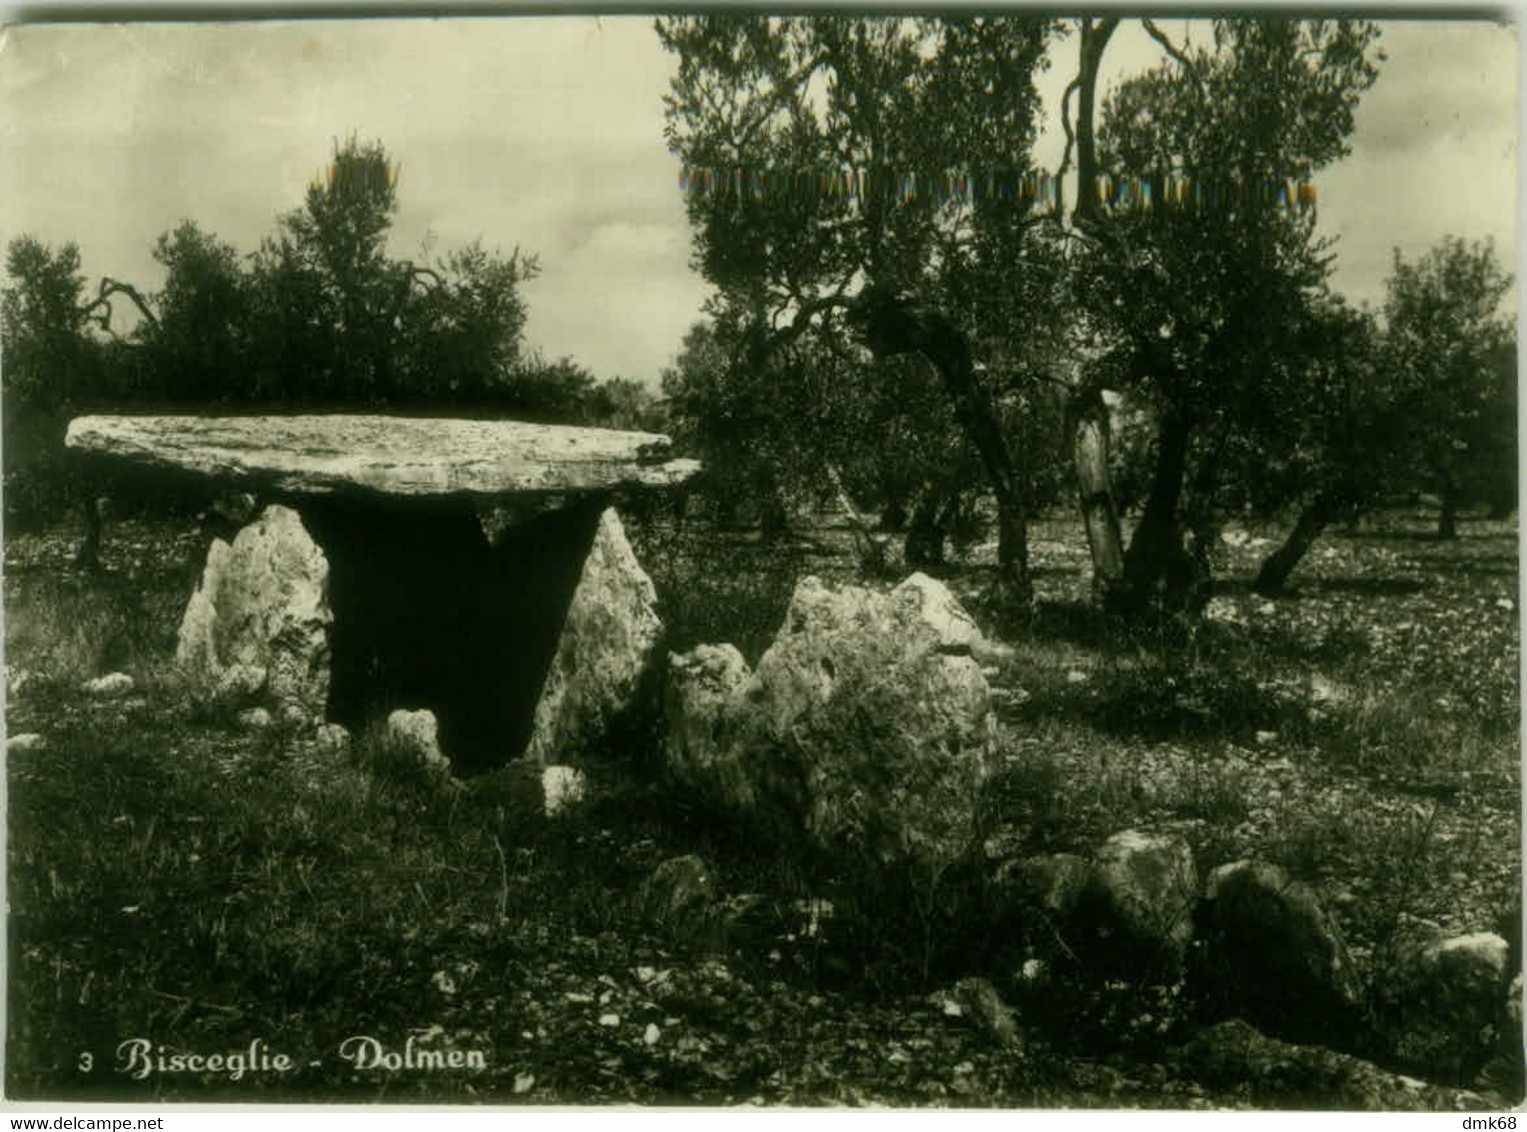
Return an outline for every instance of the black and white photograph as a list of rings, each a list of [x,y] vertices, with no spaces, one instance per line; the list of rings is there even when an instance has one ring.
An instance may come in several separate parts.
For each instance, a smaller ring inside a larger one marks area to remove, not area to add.
[[[1513,1112],[1524,1102],[1518,395],[1518,29],[1512,12],[808,8],[305,18],[24,18],[0,28],[0,336],[6,876],[4,1095],[7,1104],[437,1106],[750,1109]]]

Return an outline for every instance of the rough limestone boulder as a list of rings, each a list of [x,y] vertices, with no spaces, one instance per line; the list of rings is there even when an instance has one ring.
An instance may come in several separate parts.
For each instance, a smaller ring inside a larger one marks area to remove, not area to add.
[[[1184,1071],[1222,1094],[1228,1093],[1256,1107],[1313,1110],[1442,1112],[1487,1111],[1498,1106],[1488,1097],[1460,1089],[1439,1087],[1415,1078],[1389,1072],[1356,1057],[1316,1046],[1295,1045],[1264,1035],[1239,1018],[1202,1031],[1179,1052],[1178,1059]]]
[[[971,846],[977,799],[985,775],[993,725],[987,683],[972,653],[981,633],[944,585],[917,573],[886,594],[854,586],[832,588],[812,576],[799,581],[779,634],[751,674],[734,648],[705,648],[671,659],[667,752],[674,775],[725,800],[803,833],[821,848],[850,847],[861,859],[885,864],[894,860],[938,867],[949,863]]]
[[[653,922],[676,926],[697,916],[716,899],[717,892],[712,869],[698,856],[687,855],[663,860],[652,872],[641,887],[640,902],[644,915]]]
[[[786,736],[799,720],[831,700],[842,682],[861,695],[887,694],[901,702],[913,700],[922,737],[947,751],[984,749],[990,737],[989,689],[971,650],[981,632],[945,586],[925,575],[914,574],[885,596],[859,587],[832,588],[812,576],[798,583],[779,635],[760,661],[754,682],[764,695],[755,697],[763,724],[773,736]],[[891,684],[902,679],[908,686],[896,690]]]
[[[1272,865],[1243,859],[1214,869],[1207,882],[1203,932],[1208,948],[1212,995],[1227,1013],[1236,1013],[1278,1035],[1301,1040],[1322,1040],[1331,1045],[1332,1036],[1350,1032],[1361,991],[1360,979],[1340,931],[1311,888]]]
[[[1180,836],[1127,830],[1110,837],[1096,853],[1090,888],[1086,901],[1086,919],[1096,942],[1104,945],[1100,953],[1116,964],[1142,967],[1144,974],[1165,974],[1181,960],[1193,935],[1195,907],[1200,886],[1190,847]]]
[[[195,684],[211,696],[225,696],[230,682],[271,709],[296,708],[309,720],[322,721],[329,691],[329,626],[332,620],[327,598],[328,563],[295,511],[273,504],[229,543],[213,541],[200,584],[191,598],[178,633],[177,662]]]
[[[663,628],[656,612],[656,593],[652,582],[635,557],[616,511],[607,509],[601,514],[535,710],[533,728],[525,755],[545,765],[555,764],[603,737],[610,723],[630,704]]]
[[[1508,971],[1508,943],[1498,935],[1483,932],[1448,938],[1438,935],[1406,944],[1376,990],[1385,1034],[1389,1037],[1396,1062],[1435,1080],[1458,1085],[1474,1080],[1498,1045],[1501,1003],[1513,974]]]
[[[1023,1045],[1023,1038],[1013,1011],[1001,998],[994,986],[986,979],[978,977],[966,977],[956,983],[948,997],[975,1029],[995,1045],[1017,1049]]]
[[[555,817],[582,802],[587,795],[587,783],[584,774],[576,768],[565,766],[548,766],[543,769],[541,777],[544,813],[547,818]]]
[[[671,654],[665,691],[666,755],[670,769],[678,779],[707,792],[723,804],[739,809],[751,808],[757,801],[754,778],[748,768],[746,751],[734,739],[731,728],[742,719],[743,690],[753,675],[741,653],[731,644],[699,646],[683,655]]]
[[[135,682],[127,673],[114,672],[82,682],[81,691],[90,696],[100,698],[108,698],[124,696],[134,691]]]
[[[430,710],[399,710],[392,711],[387,718],[384,731],[384,742],[404,760],[429,768],[449,769],[449,762],[442,753],[438,740],[438,722]]]

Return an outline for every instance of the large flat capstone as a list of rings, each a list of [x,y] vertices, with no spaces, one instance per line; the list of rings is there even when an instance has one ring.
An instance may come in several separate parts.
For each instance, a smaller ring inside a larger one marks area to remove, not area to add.
[[[655,434],[489,421],[334,415],[283,417],[83,417],[71,422],[67,444],[128,474],[161,475],[247,491],[271,505],[231,545],[215,542],[181,634],[181,666],[211,694],[267,692],[314,724],[327,720],[357,731],[399,712],[430,712],[438,724],[438,743],[457,773],[485,772],[521,756],[551,766],[598,749],[636,699],[661,631],[652,583],[638,564],[611,503],[640,489],[677,486],[699,469],[695,461],[667,459],[668,440]]]
[[[663,435],[521,422],[350,415],[223,417],[177,416],[86,416],[70,422],[65,445],[84,452],[115,457],[149,469],[190,473],[226,484],[303,495],[363,492],[410,498],[503,496],[604,491],[618,488],[674,486],[700,470],[697,461],[668,459],[669,441]]]

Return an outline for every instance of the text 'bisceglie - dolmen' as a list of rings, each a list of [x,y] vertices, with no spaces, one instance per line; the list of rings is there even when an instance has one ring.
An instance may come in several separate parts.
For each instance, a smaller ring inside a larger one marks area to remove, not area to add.
[[[94,462],[252,493],[269,504],[230,543],[215,539],[180,628],[178,660],[204,692],[292,721],[357,727],[399,709],[434,713],[440,746],[458,774],[491,769],[523,754],[545,764],[597,737],[631,697],[660,635],[652,583],[636,561],[611,502],[616,494],[680,486],[700,469],[696,461],[670,459],[668,439],[661,435],[513,422],[342,415],[278,416],[90,416],[71,421],[65,443]]]

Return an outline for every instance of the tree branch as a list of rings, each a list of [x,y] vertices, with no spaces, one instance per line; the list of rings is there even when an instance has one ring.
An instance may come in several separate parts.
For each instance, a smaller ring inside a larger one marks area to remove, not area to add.
[[[1195,66],[1186,54],[1174,44],[1166,34],[1150,18],[1142,18],[1142,24],[1147,33],[1163,47],[1169,56],[1181,65],[1197,83],[1198,79]]]
[[[409,283],[426,278],[432,281],[436,288],[443,286],[444,282],[441,276],[433,269],[426,267],[418,267],[406,263],[409,271]]]
[[[81,317],[94,321],[106,331],[115,335],[109,324],[112,311],[110,299],[115,294],[125,295],[136,307],[147,322],[157,329],[160,323],[142,295],[132,285],[104,276],[100,281],[95,299],[78,310]]]
[[[765,332],[759,327],[760,333],[748,336],[749,362],[754,365],[763,365],[773,353],[798,339],[810,329],[812,319],[835,308],[849,308],[853,303],[839,291],[828,295],[815,298],[801,303],[792,321],[784,327]]]
[[[1192,82],[1197,92],[1202,95],[1203,85],[1194,62],[1168,38],[1150,18],[1142,18],[1142,24],[1147,33],[1160,44],[1171,58],[1177,62]]]
[[[1060,111],[1062,124],[1066,139],[1062,160],[1057,171],[1057,180],[1061,179],[1069,171],[1075,139],[1075,133],[1070,121],[1070,102],[1073,95],[1080,89],[1080,76],[1070,81],[1063,94]]]
[[[1089,16],[1082,19],[1078,82],[1079,101],[1077,126],[1078,192],[1073,218],[1079,227],[1086,221],[1095,220],[1098,215],[1096,184],[1097,169],[1094,118],[1097,79],[1103,54],[1110,39],[1120,21],[1119,17],[1107,17],[1095,25]]]

